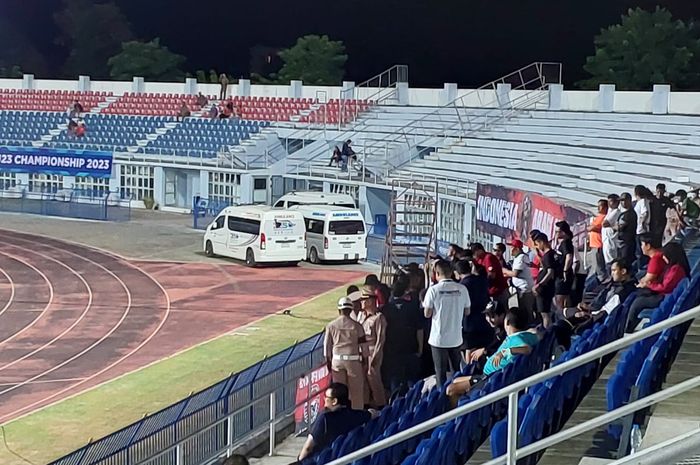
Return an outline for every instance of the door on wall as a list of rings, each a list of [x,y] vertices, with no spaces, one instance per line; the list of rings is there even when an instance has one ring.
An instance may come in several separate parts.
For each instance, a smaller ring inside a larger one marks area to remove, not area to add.
[[[176,206],[177,173],[175,170],[165,169],[165,177],[164,196],[164,200],[165,206]]]

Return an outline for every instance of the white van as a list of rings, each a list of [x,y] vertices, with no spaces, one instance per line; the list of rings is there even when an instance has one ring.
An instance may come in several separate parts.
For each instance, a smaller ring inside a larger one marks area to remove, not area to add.
[[[352,208],[347,208],[328,205],[299,205],[290,208],[299,212],[303,215],[306,226],[307,259],[312,263],[319,263],[323,261],[358,261],[367,259],[367,249],[366,242],[367,234],[364,219],[359,210]]]
[[[305,259],[306,255],[304,218],[300,212],[294,211],[274,209],[268,206],[247,205],[225,208],[207,228],[203,241],[204,252],[208,256],[223,256],[246,261],[247,266],[253,266],[257,263],[286,262],[295,264]]]
[[[292,192],[282,196],[274,205],[275,208],[287,208],[299,205],[332,205],[349,208],[356,208],[354,199],[349,194],[341,194],[317,192]]]

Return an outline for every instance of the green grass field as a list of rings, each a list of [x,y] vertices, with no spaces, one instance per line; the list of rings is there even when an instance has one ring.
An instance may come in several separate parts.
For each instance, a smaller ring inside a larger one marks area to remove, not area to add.
[[[345,290],[343,286],[293,308],[293,316],[273,315],[253,323],[254,331],[239,330],[243,335],[232,334],[223,336],[66,400],[4,425],[5,438],[11,451],[0,441],[0,465],[27,465],[26,461],[12,453],[16,453],[35,464],[45,464],[86,444],[91,438],[98,439],[141,418],[144,414],[157,411],[185,397],[191,392],[203,389],[226,377],[231,373],[240,371],[262,359],[320,331],[337,314],[335,303]]]

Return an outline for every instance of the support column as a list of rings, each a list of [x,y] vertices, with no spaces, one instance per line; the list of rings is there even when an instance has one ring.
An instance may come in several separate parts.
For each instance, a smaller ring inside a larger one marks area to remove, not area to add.
[[[23,75],[22,84],[22,89],[26,89],[33,90],[34,88],[34,75],[32,74],[25,74]]]
[[[112,170],[111,175],[109,179],[109,192],[119,192],[120,186],[120,179],[119,175],[120,169],[120,165],[113,163],[112,166]]]
[[[290,82],[289,89],[289,97],[294,98],[301,98],[303,89],[302,90],[303,85],[302,81],[298,80],[293,80]]]
[[[62,180],[63,188],[64,189],[73,189],[75,186],[75,182],[76,180],[75,176],[63,176]]]
[[[614,84],[602,84],[599,86],[598,105],[598,112],[614,112],[615,89],[616,89]]]
[[[196,95],[197,93],[197,82],[196,78],[186,78],[184,88],[184,93],[187,95]]]
[[[132,93],[138,93],[136,94],[144,93],[145,89],[145,82],[143,77],[133,77],[132,84]]]
[[[511,101],[510,96],[511,86],[512,85],[508,84],[501,83],[497,85],[496,94],[499,108],[505,109],[511,107]]]
[[[397,85],[397,99],[399,105],[409,105],[409,86],[407,82],[398,82]]]
[[[652,102],[652,106],[651,104],[653,114],[668,114],[669,110],[670,92],[670,85],[664,85],[654,85],[653,87]]]
[[[237,95],[239,96],[243,96],[247,97],[251,95],[251,83],[249,79],[240,79],[238,82],[237,91]]]
[[[76,89],[80,92],[87,92],[91,90],[91,84],[90,77],[88,76],[80,75],[78,81],[78,89]]]
[[[253,204],[253,193],[254,181],[252,175],[247,173],[245,174],[241,174],[240,197],[240,202],[242,205],[249,204]]]
[[[29,180],[29,173],[17,173],[16,175],[16,179],[17,185],[21,185],[24,188],[28,188]]]
[[[351,81],[343,81],[340,96],[340,100],[350,100],[360,97],[355,95],[355,82]]]
[[[446,105],[455,100],[457,96],[458,87],[456,83],[444,83],[444,86],[439,98],[439,105],[442,106]]]
[[[199,192],[194,194],[199,196],[202,198],[207,198],[208,200],[209,194],[209,180],[210,172],[205,170],[200,170],[199,181]]]
[[[561,111],[562,107],[563,88],[563,84],[549,84],[549,105],[548,109],[554,111]]]
[[[163,167],[156,166],[154,169],[154,200],[156,204],[161,206],[165,206],[165,175]]]

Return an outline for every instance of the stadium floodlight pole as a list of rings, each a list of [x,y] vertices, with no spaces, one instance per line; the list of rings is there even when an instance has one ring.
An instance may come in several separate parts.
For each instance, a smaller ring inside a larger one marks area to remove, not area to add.
[[[327,465],[346,465],[431,430],[449,421],[508,397],[512,393],[517,393],[531,386],[599,359],[605,355],[615,352],[663,331],[700,316],[700,305],[632,334],[628,334],[623,337],[573,359],[547,369],[530,377],[512,384],[478,399],[386,438],[328,463]]]

